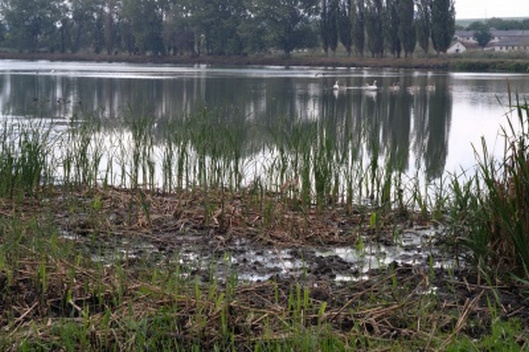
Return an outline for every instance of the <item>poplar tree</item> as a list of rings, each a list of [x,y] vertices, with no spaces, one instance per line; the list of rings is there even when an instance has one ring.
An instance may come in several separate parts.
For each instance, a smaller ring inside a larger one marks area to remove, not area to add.
[[[399,36],[399,29],[400,23],[398,5],[399,0],[386,0],[386,9],[385,28],[385,32],[388,48],[392,55],[396,57],[400,57],[402,48],[401,42],[401,38]]]
[[[322,47],[325,54],[328,54],[329,44],[329,29],[328,22],[329,18],[328,14],[329,10],[329,0],[323,0],[321,5],[320,22],[320,35],[322,43]]]
[[[407,57],[413,53],[415,49],[416,43],[416,34],[414,16],[414,0],[399,0],[398,9],[400,21],[399,23],[398,30],[399,36],[403,46],[405,57]]]
[[[431,0],[416,0],[417,10],[416,24],[417,36],[417,40],[420,46],[426,54],[428,53],[430,44],[431,28]]]
[[[357,53],[362,57],[364,52],[365,46],[365,4],[364,0],[354,0],[356,5],[352,7],[353,13],[352,12],[353,21],[353,44],[355,48]]]
[[[349,56],[351,54],[353,41],[352,34],[353,36],[353,23],[352,25],[353,18],[352,12],[353,0],[342,0],[340,4],[338,23],[338,30],[340,41],[346,50]]]
[[[368,47],[373,57],[382,57],[384,49],[384,41],[383,20],[384,16],[383,1],[381,0],[371,0],[368,7],[366,19],[366,31],[368,39]]]
[[[433,46],[437,53],[445,53],[452,42],[455,31],[455,9],[453,0],[432,0],[431,25],[432,23],[431,34]]]
[[[338,19],[339,5],[338,0],[330,0],[328,15],[328,29],[329,47],[333,53],[335,53],[339,42],[338,35]]]

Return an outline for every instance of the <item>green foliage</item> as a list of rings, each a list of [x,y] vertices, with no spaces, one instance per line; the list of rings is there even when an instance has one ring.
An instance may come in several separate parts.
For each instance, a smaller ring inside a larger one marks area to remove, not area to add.
[[[417,40],[420,46],[426,54],[428,53],[430,44],[431,30],[431,0],[420,0],[416,2],[417,8],[416,26],[417,32]]]
[[[2,45],[4,43],[6,32],[5,20],[2,18],[0,18],[0,45]]]
[[[363,56],[365,45],[365,23],[366,19],[365,4],[364,0],[352,0],[355,1],[355,6],[352,7],[353,27],[353,44],[356,49],[356,52],[361,56]]]
[[[513,274],[526,280],[529,276],[529,210],[529,159],[529,109],[528,105],[517,100],[514,104],[512,110],[517,116],[517,121],[508,120],[508,126],[504,131],[508,148],[502,160],[498,162],[490,155],[486,143],[482,143],[482,155],[479,161],[479,174],[466,185],[454,184],[454,206],[459,217],[465,215],[456,224],[463,225],[467,235],[462,238],[462,242],[471,250],[475,264],[487,274],[502,277]]]
[[[384,50],[384,39],[383,20],[385,16],[384,11],[383,0],[370,0],[368,4],[366,15],[366,33],[368,41],[368,47],[373,57],[382,57]]]
[[[455,31],[455,12],[452,0],[294,0],[122,0],[5,0],[0,2],[0,42],[8,48],[26,52],[40,51],[69,53],[88,52],[113,54],[120,53],[151,55],[183,54],[199,56],[203,53],[211,55],[243,55],[278,50],[288,55],[296,49],[314,48],[321,44],[324,51],[336,52],[340,42],[349,55],[353,49],[362,57],[367,46],[373,56],[383,56],[385,48],[398,58],[402,48],[407,56],[412,54],[415,40],[427,54],[431,41],[437,53],[446,52]],[[486,26],[508,30],[529,30],[529,20],[518,21],[493,18],[485,22]],[[488,38],[486,31],[479,31],[479,41],[485,43]],[[472,22],[470,29],[477,25]]]
[[[445,351],[449,352],[478,351],[495,351],[516,352],[521,350],[520,342],[518,341],[524,333],[521,322],[515,319],[505,321],[497,318],[492,322],[490,331],[488,334],[480,339],[472,339],[467,336],[463,336],[459,339],[455,340],[449,345],[446,347]]]
[[[53,50],[54,46],[53,38],[57,37],[57,28],[55,24],[60,20],[62,13],[62,2],[58,0],[4,0],[0,5],[0,11],[9,27],[8,38],[8,43],[19,50],[35,51],[42,48],[43,49]]]
[[[509,19],[505,19],[494,17],[492,17],[485,22],[489,27],[494,28],[498,30],[529,30],[529,19],[525,19],[520,21],[516,20]]]
[[[399,12],[399,0],[390,0],[386,2],[386,16],[385,25],[386,41],[389,49],[393,56],[400,57],[402,49],[402,37],[400,34],[400,26],[405,26],[405,24],[402,24],[401,18],[401,14]]]
[[[164,53],[164,49],[162,35],[162,15],[157,1],[153,0],[125,0],[123,3],[122,15],[124,20],[129,24],[132,35],[134,39],[134,48],[143,54],[149,53],[156,54],[160,54]]]
[[[39,193],[37,191],[51,181],[50,169],[48,157],[51,148],[50,131],[48,130],[41,131],[41,126],[25,126],[22,124],[15,124],[9,125],[5,121],[0,136],[0,180],[0,196],[12,198],[22,198],[26,196],[34,196]]]
[[[216,55],[233,54],[241,54],[243,51],[243,42],[239,28],[241,23],[248,18],[242,0],[202,0],[198,1],[193,1],[190,6],[193,14],[191,21],[198,37],[203,36],[205,49],[208,54]]]
[[[338,20],[338,32],[340,41],[346,50],[349,55],[350,55],[352,51],[353,39],[353,19],[352,14],[353,0],[348,0],[344,1],[341,1],[340,4]]]
[[[432,25],[431,30],[431,36],[434,49],[439,53],[446,53],[452,41],[455,31],[455,9],[453,0],[432,0],[431,15],[431,21]]]
[[[176,3],[169,6],[166,12],[166,18],[163,23],[162,36],[164,45],[167,53],[171,54],[195,54],[195,34],[193,30],[191,22],[185,13],[185,8],[182,4]]]
[[[329,10],[329,0],[323,0],[321,5],[320,22],[320,33],[323,51],[327,54],[329,49],[329,26],[328,24],[329,18],[328,14]]]
[[[400,18],[398,29],[398,34],[402,43],[403,48],[405,53],[405,57],[412,55],[415,49],[416,43],[416,29],[414,16],[415,16],[414,4],[414,0],[399,0],[398,7],[399,18]]]
[[[262,22],[266,24],[268,40],[271,46],[283,51],[287,55],[297,48],[314,47],[319,43],[313,39],[317,37],[316,31],[310,20],[311,16],[317,12],[317,8],[318,0],[296,0],[292,1],[284,0],[266,0],[260,8],[260,12],[257,15]]]
[[[329,0],[329,9],[327,13],[328,19],[327,17],[327,21],[328,39],[329,47],[333,53],[335,53],[339,42],[338,37],[338,29],[339,11],[339,7],[338,0]]]
[[[492,38],[492,34],[491,34],[489,26],[480,22],[474,22],[478,24],[472,27],[472,30],[474,30],[474,38],[477,42],[479,46],[483,48],[489,43]]]

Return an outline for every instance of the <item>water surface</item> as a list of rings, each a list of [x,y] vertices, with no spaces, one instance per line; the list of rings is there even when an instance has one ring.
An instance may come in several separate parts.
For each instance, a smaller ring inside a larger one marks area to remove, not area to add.
[[[117,126],[123,116],[147,117],[156,121],[161,130],[168,121],[191,118],[205,109],[214,110],[238,116],[228,123],[259,131],[244,138],[252,138],[239,144],[255,146],[270,133],[269,127],[282,120],[304,124],[308,126],[323,124],[334,127],[330,132],[337,141],[350,141],[346,146],[377,153],[397,170],[413,174],[417,171],[430,179],[436,179],[445,172],[458,172],[472,168],[475,162],[472,145],[480,146],[480,140],[483,136],[491,149],[496,146],[499,153],[503,145],[498,133],[501,125],[506,125],[505,113],[508,109],[508,87],[527,99],[529,75],[519,74],[484,74],[454,73],[438,71],[352,68],[348,69],[333,68],[235,67],[148,65],[109,63],[86,63],[3,60],[0,64],[0,111],[4,120],[15,117],[68,122],[72,117],[95,113]],[[374,91],[364,89],[366,84],[371,84],[376,80],[378,89]],[[397,91],[390,88],[397,81],[402,88]],[[337,90],[332,88],[336,81],[345,88]],[[246,154],[258,153],[254,147]],[[417,85],[417,90],[405,89]],[[435,90],[426,87],[435,85]]]

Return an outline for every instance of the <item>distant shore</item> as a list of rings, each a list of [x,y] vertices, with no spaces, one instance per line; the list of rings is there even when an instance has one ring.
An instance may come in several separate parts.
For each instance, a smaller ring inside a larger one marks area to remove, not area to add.
[[[180,55],[170,56],[153,56],[121,54],[117,55],[97,54],[24,53],[5,53],[0,53],[0,59],[40,60],[61,61],[119,62],[132,63],[177,64],[185,65],[200,64],[239,66],[255,65],[276,66],[342,67],[365,67],[388,68],[444,70],[472,72],[506,72],[529,73],[529,60],[502,58],[468,58],[443,56],[426,58],[393,58],[389,57],[383,58],[334,56],[293,56],[289,57],[277,55],[249,56],[201,56],[197,57]]]

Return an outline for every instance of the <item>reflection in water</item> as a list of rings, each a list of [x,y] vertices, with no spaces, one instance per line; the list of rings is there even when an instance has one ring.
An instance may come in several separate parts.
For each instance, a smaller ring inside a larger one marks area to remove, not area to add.
[[[187,120],[208,111],[208,119],[217,117],[222,131],[234,129],[247,131],[238,135],[237,145],[246,148],[240,155],[262,154],[262,147],[271,141],[280,142],[274,129],[280,125],[285,138],[295,138],[297,125],[306,130],[318,129],[325,140],[317,143],[332,143],[351,158],[363,161],[364,165],[386,167],[399,172],[421,172],[429,181],[440,177],[445,170],[448,156],[454,101],[478,100],[475,104],[490,104],[490,95],[484,99],[483,95],[506,91],[504,80],[497,77],[483,76],[470,77],[439,73],[402,71],[336,70],[318,71],[306,69],[290,70],[274,68],[254,69],[222,69],[195,67],[148,66],[144,67],[128,65],[106,67],[72,65],[76,69],[68,70],[69,64],[38,63],[36,70],[24,62],[8,62],[9,68],[0,72],[0,110],[4,116],[20,116],[69,120],[73,116],[84,116],[95,112],[114,127],[125,117],[148,117],[156,120],[154,136],[161,139],[164,134],[160,131],[173,121]],[[345,88],[337,90],[332,88],[338,77]],[[378,87],[366,89],[375,79]],[[454,80],[459,83],[454,89]]]

